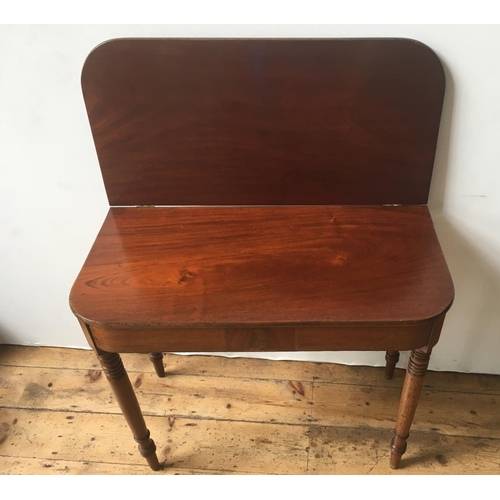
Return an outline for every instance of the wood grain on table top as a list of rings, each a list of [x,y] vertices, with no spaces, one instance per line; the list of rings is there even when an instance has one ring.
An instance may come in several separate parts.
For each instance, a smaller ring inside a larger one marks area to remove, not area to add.
[[[448,309],[453,299],[453,285],[426,206],[397,207],[293,206],[265,207],[191,207],[111,208],[70,294],[70,303],[75,314],[91,325],[106,327],[142,327],[273,326],[323,326],[358,323],[373,324],[395,323],[401,325],[428,321]]]
[[[109,202],[113,206],[156,205],[342,205],[427,204],[446,81],[443,68],[435,53],[421,42],[404,39],[119,39],[100,44],[87,58],[82,75],[83,92]]]

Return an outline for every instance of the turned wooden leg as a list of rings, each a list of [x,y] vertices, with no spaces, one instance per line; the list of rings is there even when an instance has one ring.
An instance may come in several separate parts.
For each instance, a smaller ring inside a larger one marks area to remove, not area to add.
[[[399,360],[400,356],[400,355],[399,351],[387,351],[386,354],[385,359],[386,361],[385,376],[386,379],[392,379],[394,374],[395,367]]]
[[[402,391],[398,414],[396,427],[393,438],[390,445],[391,451],[390,464],[391,468],[396,469],[400,463],[402,455],[405,453],[407,446],[407,440],[409,436],[409,432],[417,406],[429,362],[430,352],[426,352],[421,349],[412,350],[407,370]]]
[[[159,352],[161,353],[150,353],[149,356],[154,366],[156,373],[160,378],[165,377],[165,372],[163,362],[163,353]]]
[[[138,448],[141,454],[147,461],[152,470],[156,471],[161,469],[156,453],[156,447],[154,442],[150,437],[150,433],[146,426],[140,407],[133,389],[120,357],[118,353],[111,353],[99,352],[98,358],[115,395],[119,405],[131,430],[135,440],[138,444]]]

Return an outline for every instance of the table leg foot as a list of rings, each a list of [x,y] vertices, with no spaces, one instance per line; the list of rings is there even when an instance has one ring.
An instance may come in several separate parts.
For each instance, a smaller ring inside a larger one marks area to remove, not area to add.
[[[150,359],[152,362],[157,375],[161,378],[165,377],[165,372],[163,362],[163,353],[157,353],[150,353],[149,355]]]
[[[137,443],[141,455],[146,459],[152,470],[156,471],[161,469],[156,453],[156,447],[154,442],[150,437],[150,433],[146,426],[139,404],[119,354],[115,353],[109,353],[100,351],[98,357],[104,372],[116,397],[118,403]]]
[[[149,465],[152,470],[157,471],[162,468],[158,460],[156,453],[156,446],[154,442],[150,437],[150,432],[146,428],[147,433],[144,437],[140,439],[134,436],[134,440],[138,443],[138,449],[141,454],[147,461]]]
[[[394,373],[396,365],[399,361],[400,355],[399,351],[387,351],[386,354],[385,358],[386,362],[385,374],[385,378],[389,380],[393,378]]]
[[[409,431],[415,414],[428,365],[430,357],[430,353],[420,349],[412,350],[403,386],[394,436],[391,442],[391,453],[390,464],[391,468],[396,469],[399,465],[402,456],[406,450]]]

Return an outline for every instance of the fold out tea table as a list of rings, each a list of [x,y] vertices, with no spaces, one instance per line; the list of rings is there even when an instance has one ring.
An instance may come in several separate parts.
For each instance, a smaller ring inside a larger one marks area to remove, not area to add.
[[[453,286],[427,206],[445,86],[443,68],[433,51],[417,41],[402,39],[114,39],[99,46],[87,57],[82,76],[83,91],[110,209],[70,293],[70,305],[100,361],[141,452],[155,471],[162,467],[119,353],[149,353],[158,376],[165,376],[162,352],[206,352],[374,350],[386,352],[386,377],[391,378],[401,350],[411,350],[391,450],[390,466],[398,467],[406,445],[432,348],[438,341],[445,316],[453,300]]]

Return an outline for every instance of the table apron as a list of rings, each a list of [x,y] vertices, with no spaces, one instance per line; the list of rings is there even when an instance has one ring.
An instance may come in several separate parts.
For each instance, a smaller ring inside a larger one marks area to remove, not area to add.
[[[403,351],[426,346],[429,342],[433,324],[433,321],[424,324],[379,326],[279,327],[203,328],[134,328],[118,329],[114,328],[90,327],[96,347],[107,352],[137,353],[158,352],[240,352],[311,351],[341,351],[345,350],[360,351],[398,350]]]

